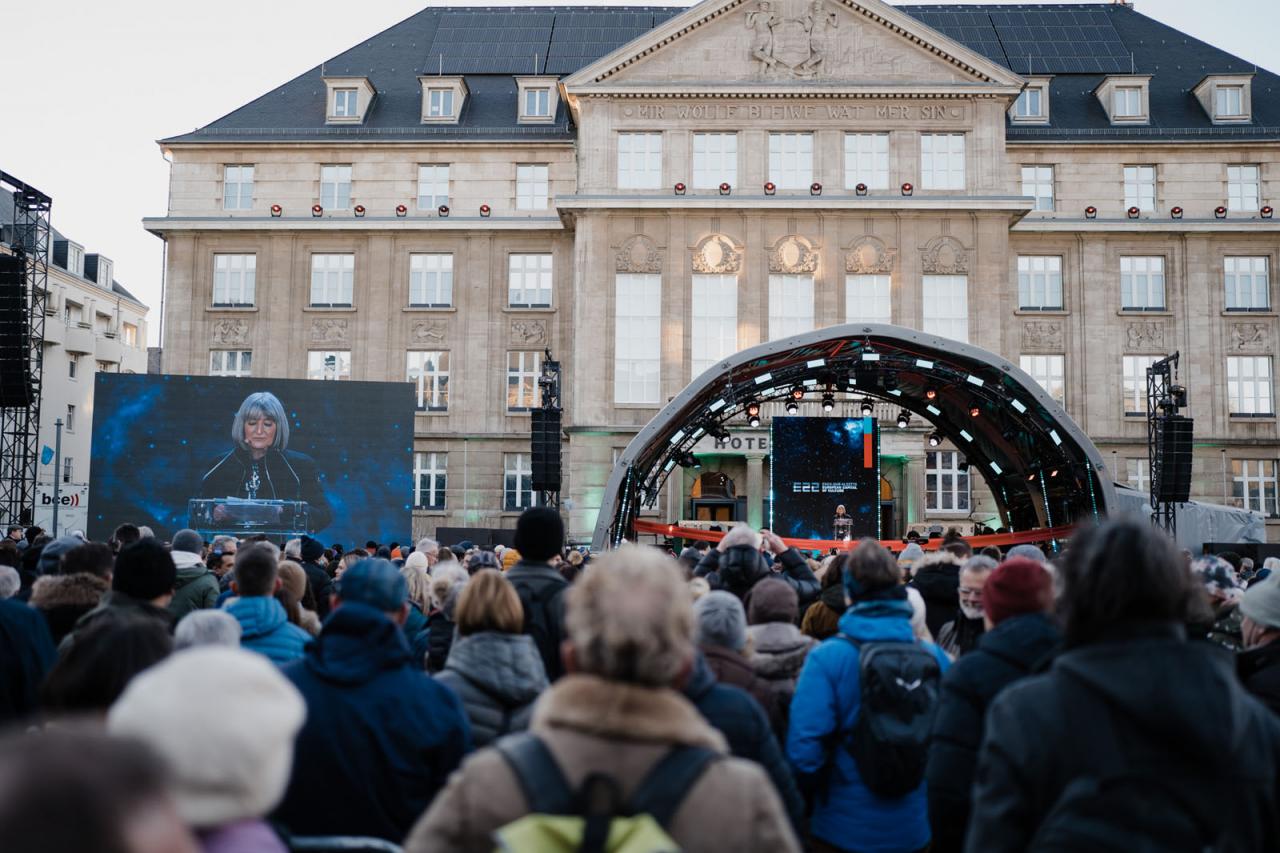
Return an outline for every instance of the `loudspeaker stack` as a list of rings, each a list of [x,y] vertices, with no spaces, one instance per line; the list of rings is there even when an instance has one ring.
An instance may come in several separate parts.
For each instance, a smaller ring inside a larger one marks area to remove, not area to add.
[[[1158,472],[1154,472],[1153,489],[1158,500],[1170,503],[1182,503],[1189,500],[1191,482],[1193,451],[1193,418],[1178,415],[1164,415],[1157,420],[1156,446],[1159,460]]]
[[[537,491],[549,491],[558,492],[561,488],[561,429],[562,413],[560,409],[548,409],[538,408],[531,411],[532,490]]]
[[[0,255],[0,408],[25,408],[33,402],[34,392],[31,373],[29,316],[24,287],[25,265],[23,259],[10,255]]]

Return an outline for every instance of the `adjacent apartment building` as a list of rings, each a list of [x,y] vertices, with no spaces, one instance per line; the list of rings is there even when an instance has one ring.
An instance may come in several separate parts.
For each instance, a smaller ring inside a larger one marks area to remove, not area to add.
[[[1280,77],[1145,16],[1128,5],[898,6],[872,0],[707,0],[692,7],[428,8],[196,131],[160,141],[172,164],[168,210],[145,225],[168,243],[164,373],[406,381],[416,385],[415,535],[442,526],[508,526],[530,502],[529,410],[539,405],[537,377],[546,351],[564,364],[564,501],[572,537],[589,537],[606,479],[621,448],[690,379],[728,354],[766,340],[841,322],[892,322],[983,346],[1021,365],[1056,397],[1110,459],[1116,481],[1147,488],[1145,366],[1178,350],[1197,435],[1193,497],[1278,514],[1275,358],[1280,339],[1272,285],[1280,242],[1271,206],[1280,180]],[[996,522],[994,506],[956,447],[928,447],[924,428],[895,429],[895,408],[878,403],[884,433],[881,496],[889,530]],[[767,520],[769,448],[766,424],[698,447],[701,469],[677,470],[652,515],[662,519]],[[835,414],[858,412],[855,398],[840,400]]]

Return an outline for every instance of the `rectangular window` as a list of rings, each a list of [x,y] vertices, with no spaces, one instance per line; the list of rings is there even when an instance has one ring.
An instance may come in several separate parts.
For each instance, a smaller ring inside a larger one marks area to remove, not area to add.
[[[350,351],[309,351],[308,356],[308,369],[307,378],[311,380],[349,380],[351,372],[350,367]]]
[[[1060,404],[1064,404],[1064,355],[1021,355],[1020,360],[1020,368],[1033,377],[1053,399]]]
[[[1243,86],[1216,86],[1215,91],[1216,110],[1214,115],[1219,118],[1244,116],[1243,98]]]
[[[321,170],[320,204],[324,209],[342,210],[350,207],[352,174],[352,167],[348,165],[323,165]]]
[[[419,165],[418,172],[417,206],[419,210],[435,210],[441,206],[449,204],[449,174],[450,168],[448,164],[434,164],[432,165]]]
[[[662,133],[619,133],[618,138],[618,188],[655,189],[660,188],[662,183]]]
[[[657,404],[660,399],[661,332],[661,276],[657,274],[637,274],[617,273],[615,281],[615,335],[614,384],[615,404]]]
[[[73,244],[68,243],[67,270],[74,275],[81,277],[84,275],[84,253],[83,249]]]
[[[224,169],[224,210],[247,210],[252,208],[252,203],[254,172],[254,165],[226,165]]]
[[[550,117],[550,90],[546,88],[526,88],[524,95],[524,116],[529,117]]]
[[[416,391],[417,409],[423,411],[448,411],[449,351],[408,351],[407,356],[407,380],[414,384]]]
[[[926,510],[932,512],[968,513],[970,507],[969,476],[967,465],[962,454],[956,451],[928,451],[926,455]]]
[[[960,190],[965,189],[965,136],[961,134],[921,134],[921,187],[927,189]]]
[[[1043,117],[1043,90],[1038,87],[1024,89],[1015,102],[1014,109],[1014,117],[1023,119]]]
[[[447,453],[429,452],[414,452],[414,507],[418,509],[441,510],[446,509],[447,467]]]
[[[1123,356],[1122,363],[1123,387],[1123,411],[1126,416],[1147,415],[1147,369],[1156,361],[1164,356],[1155,355]]]
[[[1121,307],[1125,310],[1164,310],[1166,305],[1165,298],[1164,258],[1159,256],[1135,256],[1121,258]]]
[[[846,323],[883,323],[887,324],[892,322],[891,290],[891,279],[889,275],[851,274],[846,276]]]
[[[137,348],[137,338],[138,328],[135,324],[123,323],[122,325],[123,333],[122,337],[124,345]]]
[[[929,333],[968,343],[967,276],[959,275],[924,275],[922,281],[923,321],[922,330]]]
[[[1230,356],[1227,361],[1229,412],[1230,416],[1270,416],[1274,414],[1271,360],[1271,356]]]
[[[96,332],[102,334],[106,334],[112,331],[111,323],[112,319],[110,315],[101,313],[95,313],[94,326]]]
[[[531,455],[522,453],[506,453],[504,457],[504,511],[521,511],[535,505],[536,497],[532,489]]]
[[[104,361],[95,361],[97,372],[106,373],[119,373],[118,367],[110,362]]]
[[[409,301],[410,307],[448,307],[452,306],[453,254],[410,254],[410,292]]]
[[[221,350],[211,350],[209,376],[247,377],[251,375],[251,369],[252,355],[251,351]]]
[[[1277,468],[1275,460],[1253,460],[1232,460],[1233,494],[1239,506],[1251,510],[1260,512],[1269,517],[1280,515],[1280,509],[1277,505]]]
[[[1229,211],[1255,211],[1259,209],[1260,189],[1260,168],[1256,165],[1244,165],[1240,166],[1228,166],[1228,181],[1227,206]]]
[[[885,133],[845,133],[844,141],[845,188],[851,190],[856,188],[859,183],[865,184],[869,189],[887,189],[889,185],[889,158],[888,149],[889,135]]]
[[[1034,211],[1054,211],[1054,166],[1023,166],[1021,169],[1022,195],[1034,197],[1035,201]]]
[[[769,138],[769,170],[768,179],[782,189],[808,189],[813,181],[813,135],[809,133],[770,133]]]
[[[737,277],[733,275],[715,274],[693,274],[691,290],[692,312],[691,345],[691,375],[695,377],[738,350],[737,339]]]
[[[1269,309],[1269,282],[1268,257],[1224,257],[1225,308],[1230,311],[1263,311]]]
[[[1142,89],[1138,87],[1118,87],[1113,90],[1113,118],[1137,118],[1142,116]]]
[[[547,165],[526,164],[517,166],[517,180],[516,193],[517,209],[524,210],[543,210],[548,208],[549,181]]]
[[[1131,457],[1126,459],[1126,481],[1129,486],[1143,493],[1150,493],[1150,474],[1149,459],[1145,458]]]
[[[69,325],[79,325],[83,320],[83,307],[79,304],[67,300],[64,304],[64,321]]]
[[[349,307],[353,305],[354,254],[321,255],[312,255],[312,263],[310,305],[314,307]]]
[[[74,468],[74,461],[72,457],[66,456],[63,460],[62,482],[65,484],[71,483],[73,478]]]
[[[68,356],[68,377],[72,379],[76,378],[78,369],[78,365],[80,358],[79,354],[69,353]]]
[[[1062,259],[1057,256],[1018,256],[1018,272],[1019,306],[1021,310],[1061,310],[1063,306],[1062,279],[1061,269]]]
[[[694,133],[693,138],[693,187],[697,189],[715,189],[722,183],[736,185],[737,169],[737,135],[733,133]]]
[[[814,293],[814,276],[805,274],[770,274],[769,281],[768,335],[771,341],[810,331],[815,328]]]
[[[542,353],[538,351],[510,351],[508,355],[507,380],[507,412],[512,413],[526,412],[540,405],[540,391],[538,382],[541,372],[541,363]]]
[[[552,254],[514,254],[509,256],[509,307],[521,308],[540,307],[550,307],[552,303]]]
[[[1124,203],[1126,208],[1136,207],[1143,212],[1150,212],[1155,210],[1156,180],[1156,170],[1154,166],[1124,166],[1124,190],[1125,198]]]
[[[454,92],[452,88],[430,88],[428,92],[428,117],[453,117]]]
[[[255,302],[256,256],[252,254],[242,255],[214,254],[213,307],[242,307],[253,306]]]
[[[358,90],[353,88],[334,89],[334,101],[333,116],[338,117],[354,117],[358,115]]]
[[[68,404],[67,409],[67,413],[65,421],[65,428],[67,432],[74,432],[76,407],[73,405]]]

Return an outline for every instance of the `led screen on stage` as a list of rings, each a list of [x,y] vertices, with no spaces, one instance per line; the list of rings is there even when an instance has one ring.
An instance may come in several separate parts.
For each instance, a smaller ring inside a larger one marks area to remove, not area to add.
[[[771,430],[771,529],[783,537],[818,539],[855,539],[866,536],[879,538],[879,463],[878,428],[874,418],[830,418],[774,417]],[[837,513],[840,506],[844,506],[844,516]]]
[[[123,522],[150,526],[158,537],[167,538],[184,526],[206,534],[227,533],[243,536],[262,532],[277,541],[305,534],[348,547],[368,541],[407,541],[411,536],[412,462],[415,394],[409,383],[352,382],[97,373],[95,383],[89,499],[89,537],[103,541]]]

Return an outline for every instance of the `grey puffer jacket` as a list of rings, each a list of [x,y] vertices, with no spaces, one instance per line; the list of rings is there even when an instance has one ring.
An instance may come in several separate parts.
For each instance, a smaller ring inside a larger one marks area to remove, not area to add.
[[[473,743],[477,748],[485,746],[503,735],[528,728],[534,701],[549,684],[541,657],[531,635],[482,632],[455,639],[443,671],[434,676],[441,683],[453,690],[461,699],[471,725]]]
[[[799,674],[809,651],[819,642],[804,634],[793,624],[781,622],[770,622],[747,627],[753,651],[748,661],[757,676],[769,683],[771,703],[767,711],[773,728],[781,743],[785,743],[791,701]]]

